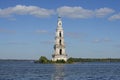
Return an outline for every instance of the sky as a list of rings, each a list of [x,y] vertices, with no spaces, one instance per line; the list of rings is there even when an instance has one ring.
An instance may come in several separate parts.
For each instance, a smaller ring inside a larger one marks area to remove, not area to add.
[[[120,35],[119,37],[120,31],[120,0],[4,0],[0,0],[0,59],[39,59],[40,56],[45,56],[50,59],[53,57],[51,56],[54,52],[53,46],[54,46],[55,37],[55,33],[57,25],[57,22],[58,16],[61,16],[62,18],[63,25],[66,50],[68,57],[85,58],[120,58]]]

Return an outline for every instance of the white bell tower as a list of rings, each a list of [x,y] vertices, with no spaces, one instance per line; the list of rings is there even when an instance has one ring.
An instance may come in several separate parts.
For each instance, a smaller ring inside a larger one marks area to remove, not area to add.
[[[64,35],[62,34],[64,34],[63,30],[62,25],[61,17],[58,17],[57,27],[56,32],[55,42],[54,47],[54,54],[52,56],[52,61],[62,60],[67,61],[67,54],[65,52],[65,48],[64,39]]]

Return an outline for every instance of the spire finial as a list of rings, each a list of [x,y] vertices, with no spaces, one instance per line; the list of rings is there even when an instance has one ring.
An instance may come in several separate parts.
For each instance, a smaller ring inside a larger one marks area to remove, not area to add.
[[[58,18],[61,18],[59,14]]]
[[[61,20],[60,14],[58,17],[58,20]]]

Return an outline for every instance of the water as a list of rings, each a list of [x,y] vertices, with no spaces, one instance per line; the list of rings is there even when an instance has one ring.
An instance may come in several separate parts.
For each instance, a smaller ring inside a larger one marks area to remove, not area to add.
[[[120,80],[120,63],[84,63],[68,64],[40,64],[36,64],[32,62],[28,61],[0,61],[0,80]]]

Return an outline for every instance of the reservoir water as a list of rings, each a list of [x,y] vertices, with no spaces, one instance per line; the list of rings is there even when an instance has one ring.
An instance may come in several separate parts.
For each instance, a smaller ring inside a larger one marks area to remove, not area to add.
[[[107,63],[99,62],[82,63],[70,64],[36,64],[30,61],[0,61],[0,80],[120,80],[120,63],[116,62],[117,63],[113,63],[105,62]]]

